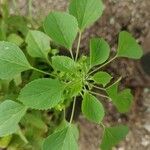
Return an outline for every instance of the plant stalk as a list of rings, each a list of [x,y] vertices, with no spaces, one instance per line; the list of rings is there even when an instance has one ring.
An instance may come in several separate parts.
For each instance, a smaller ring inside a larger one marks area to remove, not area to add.
[[[76,102],[76,97],[74,97],[72,110],[70,121],[70,125],[72,123],[74,115]]]
[[[83,32],[79,31],[79,35],[77,47],[76,54],[75,61],[77,61],[79,53],[80,46],[82,33]]]

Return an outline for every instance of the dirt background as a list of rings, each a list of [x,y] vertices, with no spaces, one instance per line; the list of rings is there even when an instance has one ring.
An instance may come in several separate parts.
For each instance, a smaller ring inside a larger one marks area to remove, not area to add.
[[[134,101],[133,108],[130,113],[122,115],[123,114],[119,114],[111,104],[106,104],[106,109],[108,112],[105,121],[108,126],[111,124],[125,123],[129,125],[130,131],[127,137],[118,147],[114,148],[114,150],[150,150],[150,75],[150,55],[148,56],[150,52],[150,0],[105,0],[104,2],[106,7],[102,18],[86,31],[82,38],[83,39],[81,48],[88,51],[88,46],[89,38],[94,36],[103,37],[110,43],[112,47],[112,52],[115,48],[117,43],[118,32],[122,30],[126,30],[132,33],[136,37],[138,42],[142,45],[144,51],[145,57],[141,60],[137,62],[125,59],[123,59],[120,61],[116,61],[109,67],[107,69],[112,72],[116,75],[122,75],[123,77],[122,85],[128,87],[132,88],[134,96]],[[100,139],[102,135],[102,131],[100,127],[96,125],[90,123],[80,116],[78,120],[79,125],[80,129],[80,150],[98,150],[99,148]],[[42,20],[44,16],[53,10],[57,10],[61,11],[66,9],[68,2],[67,0],[33,0],[33,16],[39,20]],[[27,0],[18,0],[17,4],[20,9],[23,16],[28,14]]]

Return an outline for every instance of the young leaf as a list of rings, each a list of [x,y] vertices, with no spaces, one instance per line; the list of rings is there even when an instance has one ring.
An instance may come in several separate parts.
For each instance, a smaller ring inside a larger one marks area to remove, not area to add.
[[[89,120],[95,123],[100,123],[102,120],[105,114],[103,106],[99,101],[97,98],[92,95],[88,93],[85,93],[83,98],[82,105],[82,112],[88,120]]]
[[[72,81],[66,88],[67,93],[67,97],[70,98],[76,96],[80,95],[79,94],[80,91],[81,93],[83,85],[82,80],[74,80],[76,81]]]
[[[5,41],[1,42],[0,43],[0,78],[3,79],[10,79],[14,77],[16,75],[22,72],[23,71],[25,71],[31,69],[31,67],[22,51],[21,50],[18,46],[14,44],[9,42],[3,42]]]
[[[20,104],[10,100],[6,100],[0,104],[0,137],[6,136],[15,132],[18,130],[18,124],[21,119],[24,115],[26,111],[26,107]]]
[[[26,40],[26,42],[28,45],[27,49],[29,54],[33,57],[37,57],[47,59],[48,52],[50,51],[50,38],[42,32],[34,30],[30,30],[27,35]]]
[[[93,79],[95,83],[100,84],[101,84],[105,87],[110,81],[112,78],[112,76],[106,72],[101,71],[96,73],[95,73],[92,78]]]
[[[51,135],[46,138],[43,144],[43,150],[52,150],[50,149],[55,150],[78,150],[77,137],[75,134],[74,127],[72,125],[68,125],[67,127],[59,131],[55,132]]]
[[[74,41],[76,37],[78,30],[78,24],[76,19],[72,16],[67,13],[57,12],[51,12],[46,18],[44,22],[44,27],[45,31],[52,39],[53,40],[59,44],[69,49],[71,48]]]
[[[120,92],[118,90],[118,83],[115,84],[106,89],[107,92],[109,96],[112,100],[112,102],[116,107],[120,113],[125,113],[129,111],[131,107],[132,103],[133,95],[132,97],[131,91],[130,89],[126,89]]]
[[[80,29],[83,30],[87,27],[94,23],[100,16],[101,18],[102,13],[104,9],[104,8],[103,4],[101,0],[71,0],[70,7],[69,5],[69,10],[70,14],[71,14],[77,18],[79,26]]]
[[[22,39],[23,38],[16,34],[11,34],[7,37],[7,41],[15,44],[18,46],[21,46],[23,44],[24,40]]]
[[[134,38],[133,38],[131,34],[125,31],[122,31],[119,35],[119,44],[117,52],[118,52],[118,57],[125,57],[134,59],[138,59],[141,58],[142,54],[143,54],[142,49],[138,44]]]
[[[76,62],[69,57],[63,56],[53,56],[52,59],[52,65],[56,70],[64,72],[74,72],[76,70],[77,66]]]
[[[10,135],[0,138],[0,148],[5,149],[7,148],[12,139],[12,135]]]
[[[39,79],[35,80],[26,85],[21,91],[21,92],[18,98],[24,105],[34,109],[49,109],[56,106],[57,104],[63,100],[62,97],[63,90],[63,86],[60,82],[60,81],[53,79]]]
[[[123,125],[118,125],[120,126],[113,127],[105,128],[103,136],[101,145],[100,146],[101,150],[111,150],[113,146],[117,145],[119,142],[125,138],[127,134],[129,129],[127,129],[129,128]]]
[[[97,38],[93,38],[90,42],[90,63],[91,67],[96,66],[94,65],[99,65],[105,62],[109,57],[110,52],[110,48],[107,42],[103,39]]]

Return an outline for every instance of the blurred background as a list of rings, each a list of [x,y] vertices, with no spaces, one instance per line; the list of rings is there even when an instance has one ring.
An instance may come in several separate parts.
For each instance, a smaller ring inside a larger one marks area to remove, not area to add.
[[[108,71],[113,72],[116,76],[123,75],[122,86],[130,87],[134,95],[134,101],[132,109],[128,114],[119,114],[111,104],[106,104],[107,115],[105,119],[106,124],[110,124],[125,123],[129,125],[130,131],[125,141],[120,144],[115,150],[150,150],[150,0],[104,0],[105,6],[105,10],[101,19],[94,24],[94,25],[87,29],[82,38],[82,43],[81,48],[83,52],[88,53],[89,41],[90,37],[103,37],[109,42],[111,46],[113,51],[115,50],[118,38],[118,33],[122,30],[126,30],[132,33],[133,35],[142,46],[143,47],[144,55],[140,61],[134,61],[126,59],[122,59],[113,63],[108,67],[107,66]],[[29,15],[33,17],[39,24],[49,12],[55,10],[63,11],[66,10],[69,0],[16,0],[15,4],[13,0],[10,0],[10,7],[12,13],[19,11],[23,15]],[[80,116],[78,121],[80,128],[80,150],[99,150],[100,137],[102,136],[100,127],[90,123]]]

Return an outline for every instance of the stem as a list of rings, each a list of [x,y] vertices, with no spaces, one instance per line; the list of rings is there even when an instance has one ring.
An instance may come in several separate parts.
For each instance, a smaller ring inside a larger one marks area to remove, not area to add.
[[[94,92],[92,91],[88,91],[92,94],[94,94],[101,97],[106,98],[110,100],[110,97],[109,97],[105,95]]]
[[[35,70],[36,71],[44,74],[49,75],[53,77],[57,77],[47,72],[40,70],[36,68],[32,67],[31,69]]]
[[[70,125],[72,123],[75,110],[76,101],[76,97],[74,97],[72,110],[70,121]]]
[[[28,6],[29,12],[29,17],[31,20],[32,22],[32,0],[29,0]]]
[[[117,80],[112,84],[105,89],[107,89],[119,82],[122,78],[123,77],[119,77],[118,80]]]
[[[114,57],[102,65],[92,71],[88,74],[88,76],[99,70],[110,63],[111,62],[117,58],[117,55],[114,56]]]
[[[47,64],[48,62],[49,66],[53,68],[52,64],[49,60],[47,55],[46,58],[45,57]]]
[[[74,59],[74,55],[73,54],[72,49],[73,48],[69,49],[72,59]]]
[[[104,124],[101,122],[100,124],[103,128],[104,130],[106,128]]]
[[[27,145],[28,141],[22,132],[20,128],[19,129],[18,134],[23,141],[24,141]]]
[[[97,89],[101,90],[106,91],[105,89],[92,84],[89,84],[92,86]]]
[[[79,35],[77,47],[76,54],[75,61],[77,61],[79,53],[80,45],[82,33],[83,32],[79,31]]]
[[[66,109],[64,108],[63,113],[63,115],[64,119],[63,117],[64,121],[66,117]]]
[[[19,14],[19,11],[17,7],[16,0],[13,0],[13,3],[15,10],[16,13]]]

